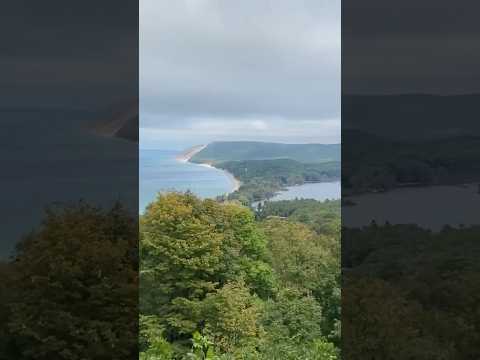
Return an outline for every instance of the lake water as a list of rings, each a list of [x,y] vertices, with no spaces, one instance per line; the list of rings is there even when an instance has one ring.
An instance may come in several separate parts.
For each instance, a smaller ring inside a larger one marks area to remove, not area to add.
[[[63,203],[76,202],[82,199],[91,204],[108,207],[118,200],[131,209],[137,209],[138,192],[138,144],[128,142],[120,139],[108,138],[95,135],[89,128],[98,121],[97,115],[79,111],[61,110],[46,110],[44,111],[3,111],[1,115],[4,129],[0,134],[0,141],[2,148],[0,152],[1,178],[3,189],[0,205],[0,214],[2,221],[2,239],[0,243],[0,258],[7,256],[11,253],[17,241],[25,234],[36,228],[45,214],[45,207],[57,202]]]
[[[310,183],[288,187],[286,191],[279,192],[273,197],[268,200],[269,201],[296,200],[294,199],[311,199],[320,201],[341,199],[341,181],[337,181],[333,182]],[[251,204],[252,208],[256,208],[260,202],[254,202]]]
[[[144,210],[147,205],[153,200],[158,192],[173,191],[190,191],[203,198],[213,198],[231,192],[234,186],[232,180],[224,171],[206,166],[176,160],[177,151],[161,150],[140,150],[140,180],[140,211]],[[299,198],[322,200],[331,199],[339,199],[341,190],[340,181],[335,182],[312,183],[289,187],[287,191],[281,192],[269,201],[287,200]]]
[[[148,204],[155,199],[157,192],[174,191],[185,191],[189,190],[203,198],[212,198],[232,191],[234,185],[232,180],[228,177],[224,171],[202,165],[185,162],[181,162],[175,159],[179,151],[163,150],[140,150],[139,167],[139,176],[140,188],[139,195],[140,211],[143,211]]]
[[[341,185],[339,180],[335,182],[309,183],[290,187],[287,188],[287,191],[283,191],[279,193],[268,201],[292,200],[298,198],[309,199],[313,199],[321,201],[327,200],[340,199],[341,195]]]
[[[356,227],[369,224],[373,219],[379,224],[383,224],[387,221],[393,224],[416,224],[436,231],[441,229],[446,224],[453,226],[479,224],[480,197],[477,185],[464,185],[462,186],[438,186],[423,188],[411,188],[399,189],[384,193],[371,194],[349,197],[356,205],[342,207],[342,220],[344,225]]]

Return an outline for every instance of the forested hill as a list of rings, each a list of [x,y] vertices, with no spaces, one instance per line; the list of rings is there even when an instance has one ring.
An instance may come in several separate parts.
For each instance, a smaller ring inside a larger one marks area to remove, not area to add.
[[[290,144],[240,141],[238,142],[212,142],[201,151],[194,155],[191,159],[192,162],[205,163],[217,163],[227,161],[258,160],[283,159],[290,159],[305,163],[320,163],[325,162],[340,161],[340,144]]]

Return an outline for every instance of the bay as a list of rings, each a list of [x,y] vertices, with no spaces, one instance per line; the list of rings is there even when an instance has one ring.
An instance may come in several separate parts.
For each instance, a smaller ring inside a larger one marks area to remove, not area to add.
[[[141,213],[149,203],[153,201],[159,192],[177,191],[181,192],[190,191],[202,198],[213,198],[231,192],[234,187],[233,181],[224,171],[204,165],[187,162],[178,161],[176,158],[179,152],[172,150],[151,150],[141,149],[139,161],[139,180],[140,184],[139,197],[139,208]]]

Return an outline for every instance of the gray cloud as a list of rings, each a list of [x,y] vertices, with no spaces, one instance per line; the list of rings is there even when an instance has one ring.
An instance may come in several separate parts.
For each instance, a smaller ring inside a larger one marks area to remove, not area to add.
[[[99,1],[89,0],[70,2],[58,0],[35,1],[19,0],[6,3],[2,10],[2,20],[0,27],[4,36],[0,45],[0,58],[2,85],[0,100],[0,107],[35,107],[64,106],[99,108],[105,107],[121,98],[127,98],[138,96],[138,3],[130,0],[111,0]]]
[[[262,120],[266,124],[285,123],[285,131],[292,131],[291,124],[305,125],[307,121],[312,127],[323,129],[322,121],[339,120],[340,104],[340,2],[328,0],[286,1],[261,1],[249,0],[238,2],[207,0],[182,0],[173,2],[149,0],[142,0],[140,4],[140,89],[141,127],[157,129],[174,128],[206,133],[205,129],[194,128],[195,121],[211,121],[211,125],[219,126],[219,121],[245,125],[245,129],[237,128],[237,137],[245,137],[251,133],[249,126],[252,118]],[[306,141],[298,131],[290,136],[299,136],[298,141]],[[278,137],[286,136],[277,125]]]
[[[345,93],[383,94],[396,93],[420,93],[451,94],[480,92],[480,74],[478,65],[480,58],[478,15],[480,8],[480,2],[473,0],[468,0],[456,7],[453,2],[446,0],[406,0],[395,2],[394,6],[388,1],[380,0],[342,1],[342,75],[343,89]]]

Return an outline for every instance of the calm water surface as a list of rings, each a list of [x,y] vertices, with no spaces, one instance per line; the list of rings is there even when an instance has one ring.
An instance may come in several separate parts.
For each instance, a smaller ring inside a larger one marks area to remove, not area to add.
[[[398,189],[386,193],[370,194],[348,197],[357,205],[342,207],[342,220],[346,226],[359,226],[368,225],[373,219],[380,225],[387,221],[393,224],[416,224],[436,231],[441,229],[446,224],[453,226],[479,224],[480,196],[478,192],[478,185],[464,185],[462,186],[438,186],[423,188],[412,188]]]
[[[0,142],[2,149],[0,153],[0,162],[2,166],[0,178],[4,189],[0,205],[0,214],[2,221],[2,239],[0,243],[0,258],[10,255],[16,243],[23,236],[37,227],[45,215],[45,208],[55,203],[75,203],[82,199],[90,204],[106,207],[111,206],[115,201],[119,201],[129,209],[137,209],[138,189],[137,171],[138,167],[138,144],[119,139],[109,138],[95,135],[90,129],[99,119],[95,114],[66,110],[38,111],[2,111],[1,118],[4,129],[0,134]]]
[[[296,186],[288,187],[287,190],[279,193],[277,195],[270,199],[270,201],[291,200],[298,198],[309,199],[313,199],[323,201],[328,199],[332,200],[336,199],[340,199],[341,195],[341,189],[340,180],[335,182],[309,183]]]
[[[139,193],[140,211],[143,211],[148,204],[153,200],[158,192],[173,191],[190,191],[203,198],[212,198],[232,191],[233,187],[232,180],[221,170],[187,162],[181,162],[175,159],[179,151],[163,150],[140,150],[139,168],[140,170],[139,175],[140,189]]]

